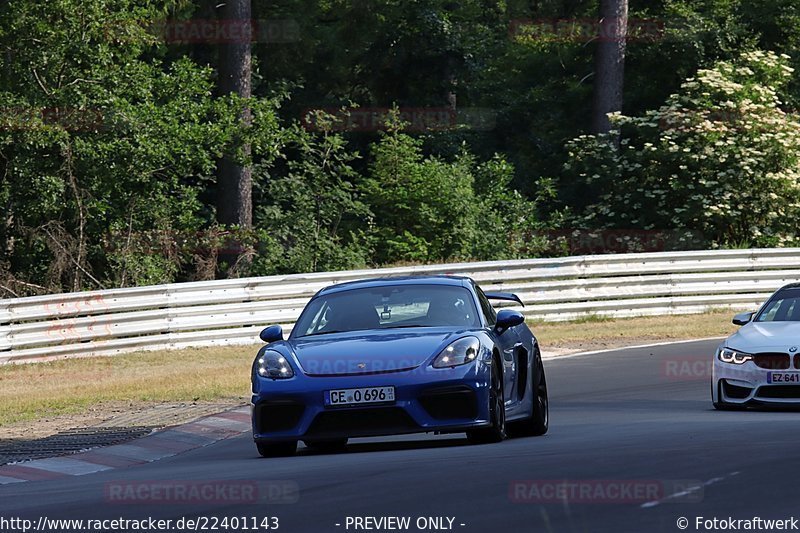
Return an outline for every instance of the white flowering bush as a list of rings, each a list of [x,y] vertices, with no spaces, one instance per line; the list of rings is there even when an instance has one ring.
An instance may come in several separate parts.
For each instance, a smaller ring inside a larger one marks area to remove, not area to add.
[[[699,233],[711,246],[781,246],[797,242],[800,217],[800,123],[796,115],[782,111],[778,93],[791,78],[792,69],[786,65],[788,56],[761,51],[742,54],[736,61],[722,62],[684,81],[678,94],[671,95],[664,106],[641,117],[612,115],[615,131],[608,135],[578,137],[568,144],[570,158],[565,167],[565,175],[581,184],[589,201],[579,221],[587,227],[610,228],[672,229],[694,236]]]

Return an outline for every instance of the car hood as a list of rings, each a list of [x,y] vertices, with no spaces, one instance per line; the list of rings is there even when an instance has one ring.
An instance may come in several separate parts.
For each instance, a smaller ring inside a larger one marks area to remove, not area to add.
[[[286,342],[305,374],[321,376],[338,375],[352,375],[391,372],[416,368],[440,352],[451,342],[469,333],[469,330],[448,328],[411,328],[407,329],[362,331],[323,335],[292,339]]]
[[[792,347],[800,348],[800,322],[751,322],[742,327],[734,334],[727,339],[726,346],[747,352],[772,351],[779,351],[786,352]]]

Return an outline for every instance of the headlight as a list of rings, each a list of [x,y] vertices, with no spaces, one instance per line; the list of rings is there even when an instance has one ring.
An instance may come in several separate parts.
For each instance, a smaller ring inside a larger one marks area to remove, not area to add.
[[[753,359],[752,355],[729,348],[722,348],[719,352],[718,356],[721,361],[727,363],[742,364]]]
[[[290,378],[294,376],[294,372],[286,358],[281,354],[272,350],[267,350],[256,360],[256,370],[259,375],[266,378],[279,379]]]
[[[435,359],[431,365],[435,368],[442,368],[453,367],[469,363],[473,361],[477,358],[480,348],[480,341],[475,337],[465,337],[453,342],[440,353]]]

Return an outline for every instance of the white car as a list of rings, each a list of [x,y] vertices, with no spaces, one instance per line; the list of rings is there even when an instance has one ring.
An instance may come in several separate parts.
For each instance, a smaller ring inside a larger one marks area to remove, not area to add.
[[[743,326],[720,345],[715,353],[712,376],[712,401],[715,408],[724,410],[743,409],[750,405],[800,406],[800,282],[784,286],[776,291],[757,312],[748,312],[735,315],[732,323]]]

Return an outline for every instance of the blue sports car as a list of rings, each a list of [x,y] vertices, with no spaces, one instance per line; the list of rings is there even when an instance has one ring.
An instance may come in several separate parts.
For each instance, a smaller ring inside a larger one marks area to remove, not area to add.
[[[546,379],[537,341],[519,312],[509,309],[494,310],[489,300],[521,300],[511,293],[484,293],[474,281],[466,277],[432,276],[365,280],[334,285],[319,291],[308,303],[286,341],[280,326],[267,327],[259,336],[268,344],[260,349],[252,365],[252,423],[254,440],[261,456],[293,455],[300,439],[310,448],[331,450],[344,448],[349,438],[425,432],[464,433],[475,443],[498,442],[511,435],[541,435],[547,432],[549,417]]]

